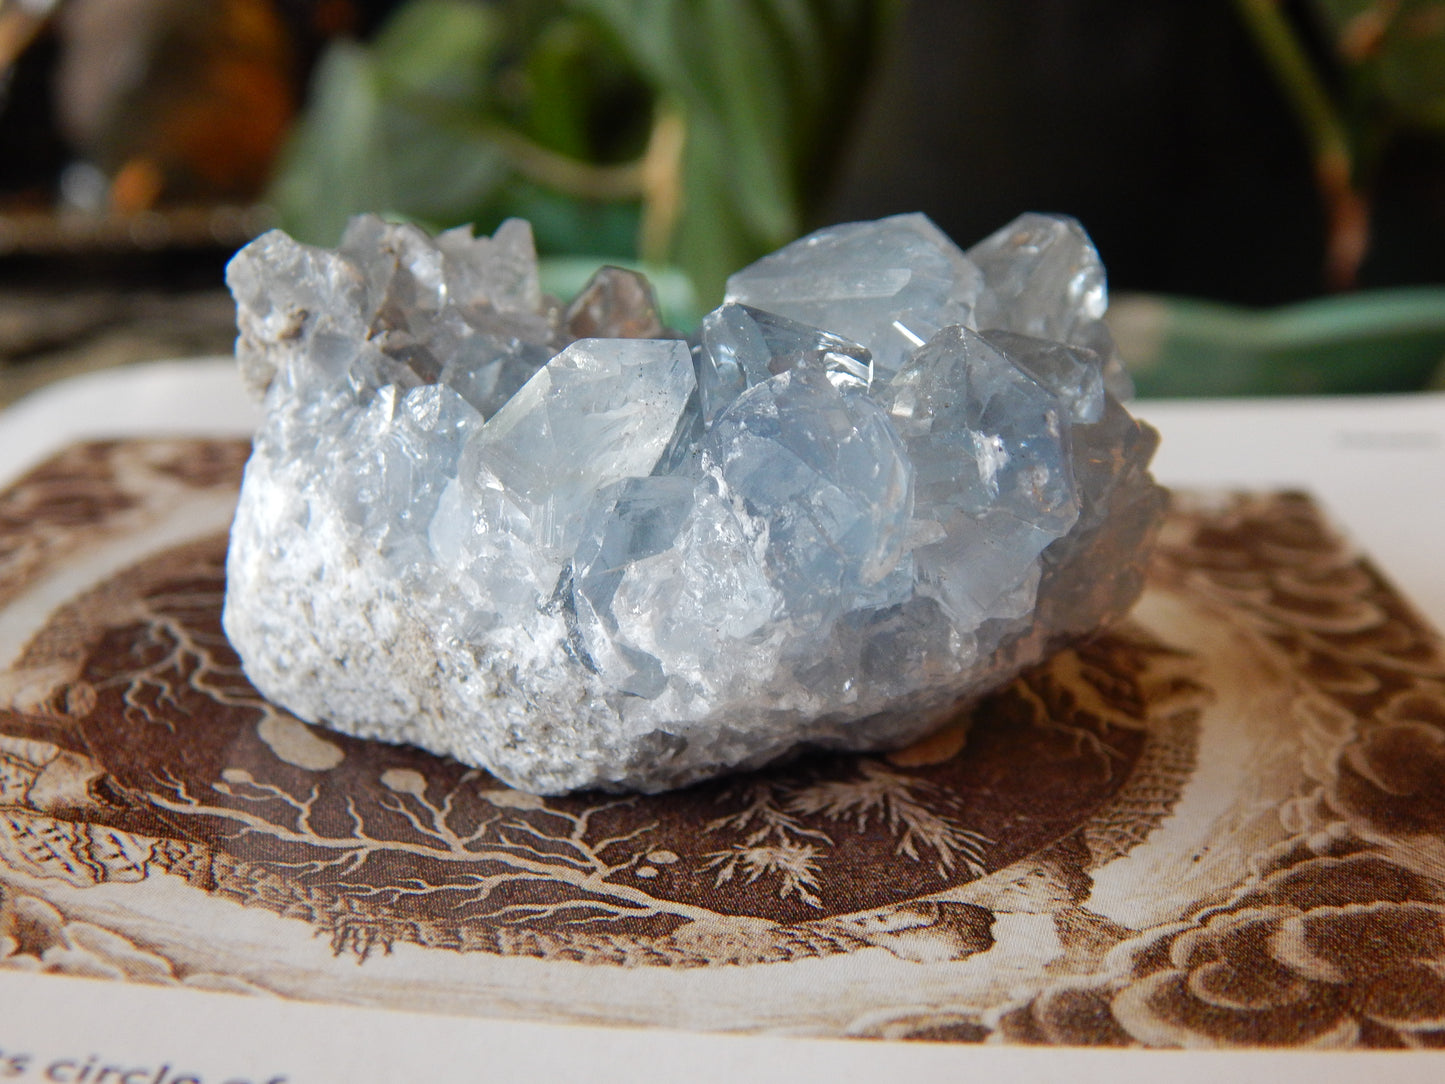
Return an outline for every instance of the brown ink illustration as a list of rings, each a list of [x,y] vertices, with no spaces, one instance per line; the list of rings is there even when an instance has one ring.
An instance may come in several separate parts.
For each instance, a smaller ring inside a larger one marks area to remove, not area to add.
[[[263,700],[248,684],[220,629],[227,521],[247,449],[239,442],[154,440],[80,444],[18,481],[0,500],[0,966],[318,1000],[517,1017],[804,1034],[1061,1044],[1422,1046],[1445,1040],[1445,660],[1436,637],[1299,495],[1177,497],[1136,614],[967,709],[956,724],[912,748],[872,757],[822,756],[665,795],[538,798],[439,757],[311,728]]]

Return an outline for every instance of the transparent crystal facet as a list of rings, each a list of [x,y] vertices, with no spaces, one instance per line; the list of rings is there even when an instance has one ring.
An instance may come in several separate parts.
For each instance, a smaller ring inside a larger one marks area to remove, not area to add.
[[[858,595],[887,578],[900,561],[913,502],[912,471],[902,444],[882,408],[862,392],[835,387],[821,368],[805,367],[788,370],[748,390],[720,415],[703,441],[703,453],[717,468],[731,496],[767,525],[769,577],[783,596],[789,612],[800,624],[831,621],[853,607]]]
[[[575,543],[582,516],[599,487],[627,476],[649,474],[671,438],[695,382],[687,344],[673,340],[588,339],[575,342],[546,364],[485,424],[471,448],[468,469],[484,472],[490,485],[499,483],[528,514],[538,542],[562,558]]]
[[[967,322],[982,282],[978,270],[957,246],[922,214],[906,214],[871,222],[841,225],[820,230],[762,259],[728,279],[726,301],[745,304],[827,330],[868,348],[880,369],[887,374],[898,369],[914,349],[947,325]]]
[[[747,387],[757,385],[800,365],[821,368],[836,387],[870,387],[874,375],[871,355],[867,349],[840,336],[747,305],[728,303],[708,314],[703,321],[698,359],[698,376],[704,420],[710,422]]]

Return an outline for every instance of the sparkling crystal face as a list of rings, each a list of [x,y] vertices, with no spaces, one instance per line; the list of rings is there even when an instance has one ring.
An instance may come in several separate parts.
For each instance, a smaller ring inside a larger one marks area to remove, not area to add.
[[[965,253],[920,214],[822,229],[737,273],[692,342],[666,336],[645,279],[606,267],[568,307],[541,294],[527,224],[508,221],[489,239],[354,219],[336,253],[305,247],[274,231],[240,252],[227,272],[239,309],[241,371],[267,404],[232,535],[225,627],[260,690],[306,719],[446,753],[544,793],[596,786],[655,790],[778,758],[804,745],[867,749],[920,738],[955,702],[1000,683],[1055,644],[1120,615],[1131,604],[1163,496],[1146,473],[1154,438],[1118,404],[1128,385],[1104,326],[1104,269],[1074,220],[1027,214]]]

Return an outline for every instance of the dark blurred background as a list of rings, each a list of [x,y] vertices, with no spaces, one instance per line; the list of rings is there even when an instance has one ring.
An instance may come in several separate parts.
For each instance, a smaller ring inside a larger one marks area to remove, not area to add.
[[[1168,365],[1208,366],[1211,348],[1266,338],[1254,308],[1346,295],[1355,324],[1379,333],[1377,290],[1402,287],[1419,356],[1402,376],[1365,362],[1358,388],[1307,375],[1299,386],[1255,381],[1254,390],[1358,390],[1423,384],[1445,348],[1445,294],[1422,290],[1445,282],[1445,2],[1398,0],[1210,0],[1182,5],[1132,0],[698,0],[670,3],[653,0],[0,0],[0,365],[21,389],[24,367],[126,324],[129,353],[221,350],[230,333],[220,271],[233,249],[271,223],[314,243],[334,243],[347,214],[372,209],[440,228],[470,221],[486,232],[511,213],[529,217],[556,282],[568,281],[569,260],[641,261],[657,270],[676,311],[694,314],[717,303],[725,273],[819,224],[922,209],[965,246],[1027,209],[1069,212],[1084,221],[1105,259],[1113,291],[1159,298],[1143,321],[1177,330]],[[1174,297],[1252,307],[1250,311],[1177,303]],[[59,304],[54,319],[38,318],[40,293]]]
[[[921,207],[960,241],[982,236],[1025,208],[1068,212],[1083,220],[1104,256],[1113,288],[1192,295],[1265,306],[1325,293],[1326,216],[1304,132],[1234,4],[1222,0],[1181,4],[1128,0],[1039,0],[1010,4],[927,0],[906,7],[827,213],[830,218],[864,217]],[[1445,143],[1431,133],[1399,133],[1372,176],[1372,241],[1355,283],[1359,288],[1445,280]],[[1319,25],[1305,5],[1280,4],[1333,80]]]

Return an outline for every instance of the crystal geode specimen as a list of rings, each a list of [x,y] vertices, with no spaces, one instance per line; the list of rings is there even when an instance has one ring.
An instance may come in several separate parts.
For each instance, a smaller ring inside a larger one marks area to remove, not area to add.
[[[1119,405],[1129,386],[1101,319],[1107,302],[1103,270],[1089,239],[1072,219],[1027,214],[966,252],[919,214],[823,229],[739,271],[693,343],[663,331],[645,280],[605,268],[568,308],[541,293],[529,226],[509,220],[489,239],[354,219],[337,252],[304,246],[273,230],[240,252],[227,272],[239,309],[241,371],[266,404],[231,536],[224,628],[256,687],[301,717],[364,737],[407,742],[486,768],[511,784],[545,794],[592,787],[657,791],[810,747],[857,750],[897,746],[925,736],[958,704],[1125,612],[1140,591],[1143,560],[1164,500],[1146,469],[1157,438]]]

